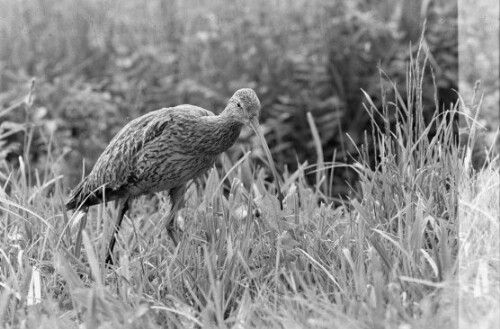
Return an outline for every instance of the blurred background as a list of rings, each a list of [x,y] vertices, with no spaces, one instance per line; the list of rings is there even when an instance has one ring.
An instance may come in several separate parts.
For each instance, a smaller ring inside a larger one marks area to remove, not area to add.
[[[357,156],[356,150],[371,127],[370,118],[363,107],[363,88],[377,103],[383,88],[390,85],[384,74],[404,90],[407,64],[418,43],[423,22],[426,17],[425,47],[430,51],[429,65],[434,73],[437,92],[435,96],[432,75],[428,74],[423,86],[429,116],[434,112],[436,95],[440,108],[447,108],[457,100],[458,78],[458,11],[456,1],[392,0],[316,0],[276,1],[172,0],[168,1],[54,0],[11,1],[0,0],[0,159],[4,180],[9,169],[18,165],[20,155],[41,173],[50,169],[65,175],[66,187],[73,187],[81,178],[83,169],[88,173],[96,159],[116,132],[131,119],[156,109],[190,102],[219,114],[236,88],[247,87],[255,88],[263,107],[261,120],[278,169],[283,172],[295,170],[300,163],[317,164],[317,154],[307,117],[311,113],[321,139],[324,161],[352,162]],[[344,197],[355,177],[347,168],[336,168],[331,195]],[[227,153],[233,161],[256,142],[251,131],[245,129],[240,138],[240,144]],[[27,112],[21,100],[27,96],[31,78],[36,78],[32,105]],[[25,133],[28,127],[35,127],[29,136]],[[251,155],[259,159],[259,151]]]

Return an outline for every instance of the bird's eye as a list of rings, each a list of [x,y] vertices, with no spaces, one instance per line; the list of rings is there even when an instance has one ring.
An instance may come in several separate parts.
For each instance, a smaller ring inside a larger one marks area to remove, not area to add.
[[[242,107],[240,103],[238,101],[237,106],[237,107],[241,108]]]

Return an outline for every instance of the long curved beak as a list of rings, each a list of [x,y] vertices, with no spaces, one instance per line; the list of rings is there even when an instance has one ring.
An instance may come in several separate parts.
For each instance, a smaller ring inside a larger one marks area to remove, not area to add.
[[[273,175],[278,188],[278,198],[280,202],[281,209],[283,209],[283,200],[284,198],[281,189],[280,181],[277,173],[271,153],[263,134],[257,117],[255,117],[250,120],[249,124],[255,133],[258,137],[262,145],[268,161]]]

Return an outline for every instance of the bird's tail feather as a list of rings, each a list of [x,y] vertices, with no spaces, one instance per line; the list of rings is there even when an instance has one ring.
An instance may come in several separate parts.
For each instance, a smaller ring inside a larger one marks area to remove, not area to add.
[[[86,181],[85,179],[79,183],[71,192],[69,197],[66,203],[66,209],[69,210],[75,209],[80,206],[84,198],[84,189]]]
[[[95,205],[104,201],[111,201],[122,197],[127,194],[127,190],[123,188],[111,189],[104,185],[97,188],[92,188],[91,184],[87,180],[86,178],[76,186],[71,192],[67,202],[66,203],[66,209],[70,210],[79,208],[84,209],[90,206]]]
[[[69,210],[80,208],[84,208],[100,203],[102,198],[101,197],[102,192],[101,188],[94,190],[89,188],[87,179],[85,179],[77,185],[71,192],[67,202],[66,203],[66,209]]]

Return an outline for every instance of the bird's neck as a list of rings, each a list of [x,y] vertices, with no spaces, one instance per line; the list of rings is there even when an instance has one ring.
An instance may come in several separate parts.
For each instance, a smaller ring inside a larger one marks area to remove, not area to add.
[[[204,140],[202,149],[206,153],[215,155],[224,152],[233,145],[239,136],[243,124],[235,120],[230,116],[226,115],[224,112],[217,116],[203,117],[207,119],[206,123],[203,127]]]

